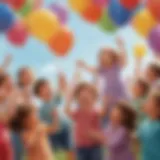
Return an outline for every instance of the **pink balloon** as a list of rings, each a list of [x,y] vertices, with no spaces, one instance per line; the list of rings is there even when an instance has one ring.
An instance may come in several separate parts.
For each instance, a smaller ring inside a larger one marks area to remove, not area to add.
[[[21,46],[25,45],[25,44],[28,39],[28,35],[29,35],[27,30],[26,27],[23,22],[19,21],[17,22],[16,22],[14,26],[7,32],[7,38],[12,44],[17,46]]]
[[[107,3],[108,5],[108,0],[93,0],[94,4],[95,2],[96,4],[101,6],[102,7],[106,7]]]
[[[34,0],[34,7],[32,8],[37,9],[41,8],[43,4],[43,0]]]

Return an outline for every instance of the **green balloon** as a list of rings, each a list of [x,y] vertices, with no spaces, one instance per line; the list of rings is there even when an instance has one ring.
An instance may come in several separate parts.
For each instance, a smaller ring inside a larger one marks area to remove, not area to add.
[[[117,29],[117,27],[111,19],[107,13],[107,11],[105,11],[102,16],[98,24],[100,28],[104,31],[109,32],[115,32]]]
[[[26,16],[32,11],[33,7],[33,0],[26,0],[26,2],[22,8],[18,11],[18,15],[19,14],[24,17],[25,16]]]

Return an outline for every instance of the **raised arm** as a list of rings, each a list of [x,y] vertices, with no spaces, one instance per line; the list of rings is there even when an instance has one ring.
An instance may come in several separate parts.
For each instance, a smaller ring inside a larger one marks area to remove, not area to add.
[[[127,65],[127,52],[126,51],[124,42],[122,38],[118,37],[116,41],[117,45],[118,45],[119,53],[120,53],[119,56],[119,61],[121,66],[124,67]]]
[[[9,66],[12,61],[12,57],[9,53],[9,55],[6,55],[3,62],[0,67],[0,73],[5,71]]]
[[[79,61],[78,59],[77,64],[78,67],[83,69],[93,74],[96,74],[97,72],[97,71],[96,67],[94,67],[87,65],[84,61],[80,60]]]

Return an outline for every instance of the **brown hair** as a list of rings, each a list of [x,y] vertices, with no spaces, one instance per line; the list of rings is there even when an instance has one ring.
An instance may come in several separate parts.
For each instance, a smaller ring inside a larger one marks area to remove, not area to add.
[[[42,86],[48,83],[49,82],[45,79],[40,79],[36,81],[34,85],[33,90],[35,95],[38,96],[41,88]]]
[[[29,115],[31,114],[34,109],[34,107],[32,106],[24,105],[20,105],[22,106],[18,106],[15,114],[11,119],[9,125],[12,130],[17,132],[21,132],[25,129],[24,122]]]
[[[160,78],[160,64],[156,63],[152,63],[149,65],[149,69],[152,70],[152,71],[157,78]]]
[[[113,63],[118,63],[119,57],[115,49],[111,48],[101,48],[99,55],[99,57],[105,54],[106,54],[110,55]]]
[[[98,96],[98,94],[95,86],[92,84],[84,82],[85,83],[82,83],[78,84],[74,92],[74,97],[77,98],[78,98],[79,95],[81,91],[86,89],[90,91],[93,95],[94,96],[97,98]]]
[[[143,79],[139,78],[141,79],[137,79],[136,82],[138,84],[142,87],[143,92],[143,96],[144,96],[148,95],[150,88],[150,86],[148,82]]]
[[[130,106],[127,102],[120,101],[122,102],[118,102],[117,105],[117,107],[120,111],[122,115],[122,125],[127,129],[130,131],[134,130],[136,126],[136,119],[137,115],[136,117],[136,111],[132,108],[134,107]]]
[[[0,87],[1,87],[9,76],[9,75],[5,73],[1,73],[0,76]]]
[[[157,92],[153,92],[151,95],[153,99],[155,106],[158,110],[158,116],[159,114],[158,118],[160,121],[160,91],[155,91]]]

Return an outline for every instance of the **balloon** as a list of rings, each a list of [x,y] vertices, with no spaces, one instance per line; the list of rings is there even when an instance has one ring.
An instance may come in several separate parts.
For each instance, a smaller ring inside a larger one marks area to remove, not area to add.
[[[160,25],[156,25],[158,26],[154,27],[149,36],[149,40],[148,38],[149,44],[150,46],[155,53],[155,54],[159,54],[160,56]]]
[[[26,0],[26,2],[22,8],[20,9],[18,13],[23,16],[26,16],[32,11],[33,7],[33,0]]]
[[[116,25],[115,25],[108,15],[109,14],[105,11],[102,16],[98,24],[99,24],[100,28],[102,28],[103,31],[112,32],[116,31],[117,29]]]
[[[140,58],[145,56],[146,52],[146,46],[141,44],[136,44],[134,48],[134,53],[135,57],[139,57]]]
[[[41,8],[43,4],[43,0],[34,0],[33,7],[33,9],[37,9]]]
[[[10,28],[11,28],[14,22],[14,14],[12,10],[5,4],[0,4],[0,32],[5,32],[6,31]]]
[[[25,4],[26,0],[5,0],[7,4],[9,4],[14,10],[18,10],[22,8],[21,7]]]
[[[158,0],[147,0],[147,7],[154,17],[160,21],[160,1]]]
[[[21,46],[25,44],[28,38],[28,33],[27,29],[25,25],[22,21],[17,21],[19,22],[16,22],[14,26],[7,32],[7,39],[13,44],[19,46]]]
[[[41,40],[43,41],[47,41],[57,33],[59,29],[59,23],[57,18],[51,11],[44,9],[39,9],[41,10],[37,10],[31,13],[27,18],[26,22],[28,26],[29,31],[36,37]]]
[[[108,2],[108,0],[93,0],[94,4],[98,5],[102,7],[106,7],[106,6]]]
[[[126,8],[130,10],[132,10],[136,8],[140,3],[140,0],[120,0],[120,3]]]
[[[111,18],[115,23],[115,24],[119,25],[123,25],[127,23],[129,22],[127,21],[130,21],[133,12],[128,10],[122,6],[119,2],[120,1],[115,0],[111,0],[109,4],[108,10],[109,14],[109,15]]]
[[[82,17],[89,22],[94,23],[95,23],[101,18],[103,10],[102,7],[99,6],[94,4],[90,4],[82,14]]]
[[[141,10],[137,15],[136,14],[133,20],[133,26],[136,31],[141,35],[145,37],[147,37],[150,32],[152,29],[156,24],[156,22],[154,18],[148,10],[144,9],[145,10]]]
[[[55,54],[58,56],[65,56],[69,51],[72,47],[74,42],[74,38],[72,32],[70,32],[67,28],[63,28],[55,35],[57,36],[53,36],[49,41],[49,45],[51,49],[52,50],[57,53]]]
[[[52,10],[50,11],[54,11],[53,12],[58,18],[61,24],[66,24],[66,23],[68,19],[68,11],[66,7],[62,5],[55,3],[53,4],[51,4],[49,8]]]
[[[88,6],[91,2],[91,0],[68,0],[69,2],[70,7],[75,11],[79,13],[82,13]]]

